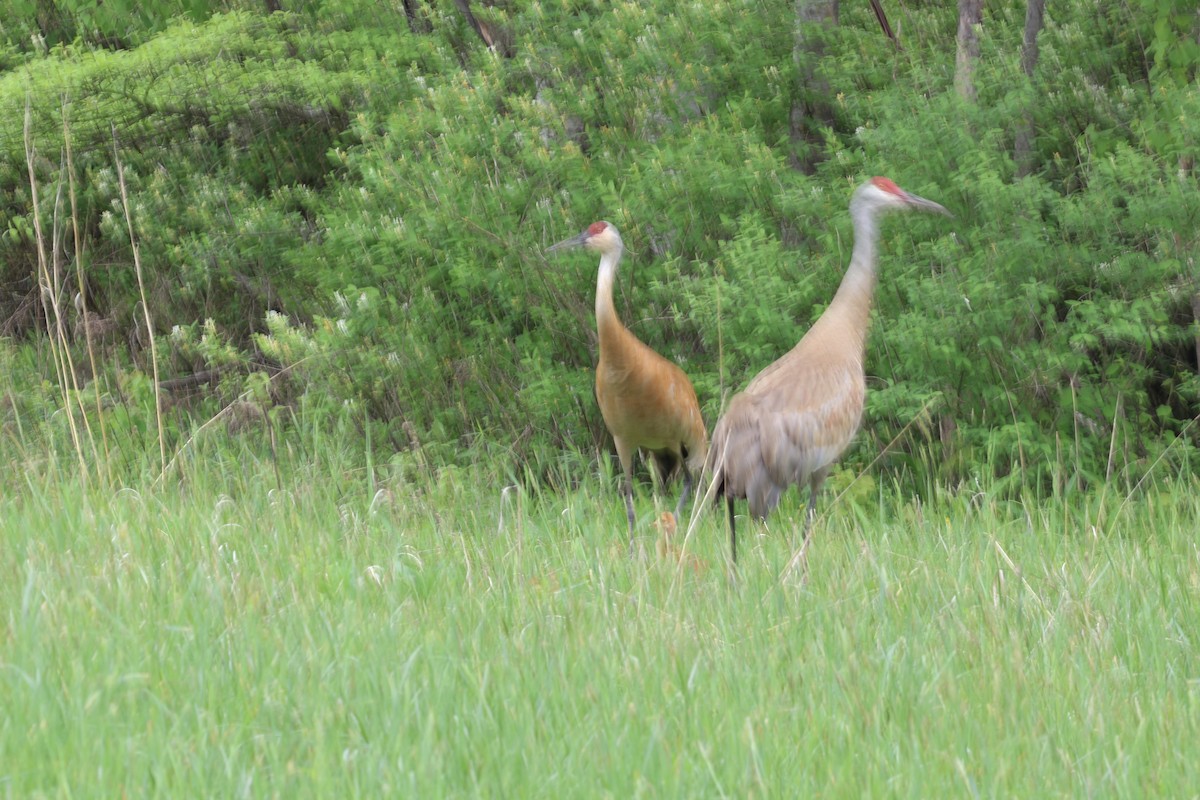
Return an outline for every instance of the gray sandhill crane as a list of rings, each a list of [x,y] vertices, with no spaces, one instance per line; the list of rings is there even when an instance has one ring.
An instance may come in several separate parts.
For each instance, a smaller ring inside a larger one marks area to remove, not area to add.
[[[579,246],[601,253],[594,308],[600,343],[595,388],[602,416],[614,440],[624,475],[623,489],[629,528],[630,550],[633,554],[635,516],[632,498],[632,472],[634,452],[639,449],[649,452],[665,485],[677,470],[682,472],[683,487],[675,513],[678,518],[692,486],[692,472],[702,469],[707,453],[707,435],[694,388],[682,370],[636,338],[619,320],[613,302],[613,285],[624,246],[616,227],[605,221],[597,221],[580,234],[550,247],[547,252]]]
[[[73,301],[77,314],[73,330],[73,335],[76,341],[102,340],[107,339],[119,327],[116,320],[113,316],[105,317],[98,313],[87,309],[84,297],[80,292],[76,292]]]
[[[891,210],[923,210],[952,216],[943,206],[904,191],[888,178],[875,177],[856,189],[849,206],[854,229],[854,244],[850,264],[833,300],[813,326],[792,350],[760,372],[731,402],[715,427],[706,472],[712,468],[717,492],[726,498],[732,562],[737,562],[734,499],[747,499],[751,515],[762,520],[775,508],[787,486],[809,484],[810,492],[802,543],[807,541],[821,484],[856,433],[861,420],[865,395],[864,355],[873,293],[876,282],[878,226],[880,215]]]

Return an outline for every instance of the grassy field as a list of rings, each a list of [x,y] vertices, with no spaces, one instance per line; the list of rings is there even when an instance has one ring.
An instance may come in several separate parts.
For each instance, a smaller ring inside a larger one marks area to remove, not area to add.
[[[278,474],[261,460],[213,457],[158,489],[81,490],[52,469],[6,475],[0,505],[0,605],[4,609],[0,682],[0,796],[418,797],[1196,796],[1200,785],[1200,483],[1189,475],[1149,482],[1130,499],[1116,492],[1037,503],[1000,502],[984,490],[922,503],[888,496],[836,504],[818,522],[807,581],[781,580],[801,499],[793,493],[768,528],[746,524],[738,581],[728,578],[721,514],[703,515],[682,566],[656,547],[654,500],[647,490],[638,499],[644,557],[631,563],[624,551],[624,513],[617,495],[593,474],[567,495],[508,490],[488,474],[445,473],[435,485],[394,484],[372,494],[362,476],[330,462]]]

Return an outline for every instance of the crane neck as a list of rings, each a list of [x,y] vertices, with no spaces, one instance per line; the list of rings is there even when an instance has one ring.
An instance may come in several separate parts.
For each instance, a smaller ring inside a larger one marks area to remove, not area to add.
[[[856,204],[851,210],[854,235],[854,243],[851,259],[850,271],[857,265],[869,271],[873,276],[876,270],[877,258],[877,244],[879,236],[879,220],[880,216],[874,209]]]
[[[618,247],[602,254],[598,275],[595,299],[595,311],[598,330],[601,335],[602,345],[606,329],[623,327],[616,314],[613,298],[613,290],[618,264],[622,255],[622,248]]]
[[[877,276],[878,215],[868,208],[858,206],[851,209],[854,228],[854,243],[850,264],[836,293],[824,316],[842,321],[848,334],[855,342],[860,359],[864,351],[870,319],[870,313]]]

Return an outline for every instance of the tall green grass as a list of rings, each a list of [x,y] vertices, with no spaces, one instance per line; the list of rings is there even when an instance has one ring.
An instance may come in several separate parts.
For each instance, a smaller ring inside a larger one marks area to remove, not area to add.
[[[623,507],[604,476],[580,475],[580,487],[553,493],[513,488],[484,468],[409,482],[366,474],[318,445],[280,466],[253,452],[195,453],[185,477],[132,489],[78,488],[63,469],[7,478],[1,505],[0,794],[15,797],[691,796],[1193,796],[1200,785],[1200,552],[1200,483],[1187,473],[1147,481],[1134,497],[1099,493],[1025,502],[999,499],[985,488],[917,502],[887,490],[825,506],[808,559],[807,580],[782,579],[802,501],[793,494],[766,527],[743,522],[745,546],[735,581],[728,575],[723,515],[709,512],[699,521],[684,568],[656,553],[653,497],[639,495],[641,559],[625,556]]]

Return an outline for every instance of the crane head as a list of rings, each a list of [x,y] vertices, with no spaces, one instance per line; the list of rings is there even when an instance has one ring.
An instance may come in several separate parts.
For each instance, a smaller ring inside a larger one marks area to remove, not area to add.
[[[954,215],[941,205],[935,202],[905,191],[887,177],[874,177],[858,188],[851,202],[852,211],[856,209],[871,213],[889,210],[921,210],[950,216]]]
[[[612,224],[605,221],[596,221],[580,234],[560,242],[548,248],[546,253],[568,248],[581,246],[604,254],[623,249],[623,243],[617,230]]]

